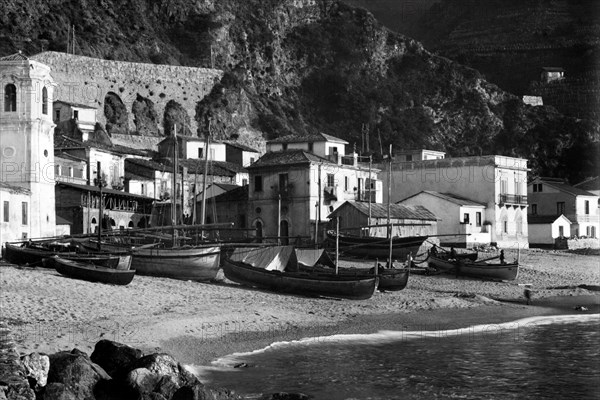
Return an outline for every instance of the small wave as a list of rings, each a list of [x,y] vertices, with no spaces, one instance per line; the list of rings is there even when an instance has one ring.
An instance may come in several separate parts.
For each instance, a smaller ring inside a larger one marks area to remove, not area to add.
[[[539,316],[525,318],[509,322],[494,324],[484,324],[452,329],[422,330],[404,330],[400,331],[384,330],[369,334],[339,334],[328,336],[309,337],[296,340],[275,342],[263,348],[247,352],[234,353],[214,360],[211,367],[197,367],[201,369],[205,368],[226,369],[230,371],[232,367],[250,356],[292,346],[308,346],[321,343],[372,344],[378,344],[416,339],[453,337],[463,335],[488,335],[508,331],[524,331],[535,327],[556,324],[584,323],[589,322],[600,322],[600,314],[581,314],[577,315]]]

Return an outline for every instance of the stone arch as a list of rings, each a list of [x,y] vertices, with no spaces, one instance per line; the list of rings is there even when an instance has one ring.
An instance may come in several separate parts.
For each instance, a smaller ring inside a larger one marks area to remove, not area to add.
[[[4,112],[15,112],[17,104],[17,90],[15,84],[10,83],[5,86],[4,91]]]
[[[179,103],[173,100],[170,100],[165,107],[163,122],[164,134],[166,136],[170,136],[173,131],[175,124],[177,127],[177,135],[192,136],[191,128],[191,121],[187,110]]]
[[[155,109],[154,101],[137,94],[136,98],[132,104],[132,113],[137,134],[145,136],[159,136],[160,134],[158,124],[159,120],[158,115]]]
[[[106,120],[106,130],[110,135],[115,134],[124,134],[128,133],[128,114],[127,109],[119,96],[113,92],[108,92],[105,97],[104,102],[104,113]]]

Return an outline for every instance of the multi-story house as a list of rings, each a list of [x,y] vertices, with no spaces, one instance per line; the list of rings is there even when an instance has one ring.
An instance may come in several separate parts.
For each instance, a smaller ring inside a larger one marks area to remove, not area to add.
[[[283,237],[283,243],[288,242],[287,238],[292,238],[307,242],[322,239],[328,215],[347,200],[381,202],[382,198],[381,182],[377,178],[378,170],[359,162],[357,154],[345,156],[345,141],[326,135],[321,134],[304,138],[295,136],[283,137],[267,143],[267,153],[248,168],[250,174],[248,226],[256,229],[257,234],[268,238]]]
[[[544,178],[537,177],[527,187],[530,206],[529,211],[531,215],[546,216],[557,216],[564,215],[572,223],[570,231],[572,236],[582,237],[597,238],[598,234],[600,219],[598,212],[598,202],[599,196],[585,190],[568,185],[562,179]]]
[[[208,157],[210,161],[217,162],[227,162],[245,167],[254,162],[259,156],[259,151],[234,141],[211,141],[208,145]],[[177,146],[179,159],[205,159],[207,154],[206,149],[206,141],[198,137],[182,136],[177,136]],[[172,136],[170,136],[158,143],[158,148],[159,158],[164,159],[171,159],[174,153]]]
[[[528,247],[527,214],[527,160],[496,155],[474,157],[444,158],[430,160],[418,160],[399,162],[393,159],[391,163],[391,183],[388,178],[390,162],[382,163],[380,168],[387,170],[381,174],[385,186],[391,185],[391,197],[390,201],[394,203],[424,191],[429,191],[447,194],[485,206],[482,212],[482,229],[485,224],[490,234],[490,243],[503,247]],[[388,200],[384,192],[384,202]]]
[[[437,232],[440,236],[440,242],[442,245],[458,247],[470,247],[483,244],[489,244],[491,241],[491,231],[490,226],[484,223],[484,217],[487,205],[452,194],[429,191],[422,191],[401,201],[397,204],[416,206],[423,206],[434,214],[439,220],[437,224]]]
[[[56,215],[71,224],[71,233],[76,234],[83,233],[88,234],[96,232],[101,223],[104,230],[148,227],[154,199],[146,194],[130,193],[125,190],[125,160],[131,157],[140,157],[147,154],[141,151],[92,140],[83,141],[55,132],[54,143],[56,184],[55,188],[56,208]],[[99,216],[100,192],[98,185],[99,176],[103,184],[103,216]]]

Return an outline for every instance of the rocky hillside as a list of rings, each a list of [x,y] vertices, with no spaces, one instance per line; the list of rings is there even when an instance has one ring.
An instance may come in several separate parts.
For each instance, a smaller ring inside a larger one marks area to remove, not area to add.
[[[344,0],[350,3],[367,8],[388,27],[423,42],[427,49],[481,71],[488,81],[498,84],[502,88],[518,95],[539,95],[544,97],[545,104],[553,105],[563,113],[582,118],[593,118],[600,122],[600,2],[593,0],[443,0],[433,5],[429,2],[419,2],[420,9],[410,0],[369,2],[361,0]],[[559,85],[540,83],[541,67],[563,67],[568,78]]]
[[[595,123],[564,117],[552,108],[526,106],[515,96],[486,81],[478,71],[430,53],[418,42],[384,28],[370,13],[332,0],[244,0],[162,1],[136,0],[125,3],[108,0],[80,1],[51,0],[16,4],[7,0],[0,0],[4,14],[0,15],[0,55],[22,49],[30,54],[43,49],[65,50],[69,26],[76,25],[76,53],[114,59],[202,66],[213,65],[226,71],[221,83],[197,106],[198,134],[203,135],[209,124],[215,137],[234,137],[257,131],[269,138],[291,133],[325,132],[344,138],[360,148],[362,125],[368,126],[371,149],[379,151],[392,142],[396,148],[426,147],[446,151],[453,156],[497,153],[528,158],[535,173],[567,177],[574,181],[596,172],[599,129]]]

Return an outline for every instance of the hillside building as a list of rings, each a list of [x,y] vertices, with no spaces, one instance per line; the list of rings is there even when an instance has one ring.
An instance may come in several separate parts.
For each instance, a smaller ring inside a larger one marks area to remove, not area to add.
[[[570,231],[572,236],[580,237],[597,238],[600,226],[600,216],[598,212],[598,204],[599,196],[585,190],[568,185],[561,179],[538,177],[528,184],[527,188],[530,205],[529,210],[530,215],[535,216],[557,216],[564,215],[571,223]]]
[[[357,154],[345,156],[345,141],[323,134],[307,137],[303,142],[302,137],[294,136],[283,137],[267,143],[267,153],[248,168],[250,176],[250,185],[248,193],[249,209],[247,214],[249,221],[248,226],[254,228],[257,234],[267,238],[283,237],[282,242],[287,243],[291,240],[309,242],[322,239],[328,215],[347,200],[381,203],[382,189],[381,182],[377,178],[378,169],[369,169],[366,164],[360,162]]]
[[[491,243],[491,228],[489,224],[485,224],[484,218],[486,211],[487,204],[481,203],[448,193],[441,193],[433,191],[421,191],[421,192],[402,200],[397,204],[416,206],[423,206],[434,214],[438,218],[437,227],[437,234],[441,235],[440,239],[440,243],[446,246],[463,247],[471,247]]]

